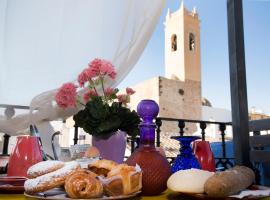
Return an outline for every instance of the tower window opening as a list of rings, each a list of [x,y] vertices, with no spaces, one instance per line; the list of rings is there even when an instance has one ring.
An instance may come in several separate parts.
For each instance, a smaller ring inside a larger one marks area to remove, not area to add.
[[[176,34],[173,34],[171,38],[171,49],[172,51],[176,51],[177,49],[177,38]]]
[[[193,33],[190,33],[189,36],[189,49],[190,51],[194,51],[195,49],[195,37]]]

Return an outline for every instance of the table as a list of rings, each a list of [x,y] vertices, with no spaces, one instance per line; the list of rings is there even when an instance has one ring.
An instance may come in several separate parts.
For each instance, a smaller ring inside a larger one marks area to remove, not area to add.
[[[187,198],[179,196],[179,195],[168,190],[167,191],[158,196],[154,196],[148,197],[144,196],[140,196],[129,199],[131,200],[188,200]],[[0,194],[0,200],[29,200],[22,194]],[[268,198],[262,198],[259,200],[270,200],[270,197],[266,197]]]

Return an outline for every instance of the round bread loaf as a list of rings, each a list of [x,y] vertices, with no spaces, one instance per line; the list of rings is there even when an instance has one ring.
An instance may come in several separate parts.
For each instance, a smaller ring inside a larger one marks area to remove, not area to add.
[[[213,197],[225,197],[236,194],[249,186],[253,183],[255,179],[255,175],[253,171],[249,168],[244,166],[237,166],[223,172],[218,172],[207,180],[204,186],[204,189],[208,196]]]
[[[167,182],[167,187],[173,191],[181,192],[186,193],[203,193],[204,191],[204,185],[207,179],[215,174],[212,172],[196,169],[189,169],[187,170],[181,170],[175,173],[170,176]]]
[[[88,158],[99,157],[100,155],[100,151],[94,146],[90,146],[92,147],[89,147],[85,153],[85,155],[84,156]]]

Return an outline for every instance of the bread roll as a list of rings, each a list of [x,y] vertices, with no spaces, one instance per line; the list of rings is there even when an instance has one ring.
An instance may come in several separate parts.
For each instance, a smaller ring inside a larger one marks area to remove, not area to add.
[[[137,192],[142,189],[142,174],[141,170],[139,166],[133,167],[135,166],[129,166],[125,164],[120,164],[111,170],[108,174],[107,178],[103,179],[102,181],[104,186],[104,190],[106,194],[110,196],[127,195]]]
[[[253,183],[255,179],[255,175],[253,171],[249,168],[244,166],[237,166],[223,172],[218,172],[207,180],[204,186],[205,192],[211,197],[225,197],[236,194],[249,186]]]
[[[207,179],[215,174],[212,172],[196,169],[189,169],[187,170],[181,170],[175,173],[170,176],[167,182],[167,187],[173,191],[181,192],[186,193],[203,193],[204,191],[204,185]]]
[[[88,165],[88,169],[93,172],[99,175],[102,175],[106,177],[109,171],[111,170],[118,165],[117,163],[111,160],[107,160],[103,159],[104,160],[98,160],[95,162]]]
[[[94,147],[96,146],[92,146],[88,148],[84,155],[84,156],[88,158],[99,157],[100,156],[100,152],[99,152],[98,148]]]

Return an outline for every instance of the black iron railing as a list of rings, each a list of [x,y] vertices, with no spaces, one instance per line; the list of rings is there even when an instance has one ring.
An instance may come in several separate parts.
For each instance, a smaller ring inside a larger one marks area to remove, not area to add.
[[[226,138],[225,140],[226,132],[226,127],[232,125],[231,122],[220,122],[206,121],[198,120],[178,119],[170,118],[158,117],[160,118],[156,118],[156,123],[157,127],[156,132],[156,146],[160,148],[161,142],[161,134],[164,134],[161,130],[162,124],[162,122],[166,121],[173,122],[177,122],[178,124],[179,132],[178,132],[180,136],[186,135],[185,134],[185,130],[186,124],[190,123],[193,124],[199,124],[199,128],[200,126],[202,140],[205,140],[206,129],[208,124],[214,124],[219,125],[219,129],[221,137],[221,142],[222,156],[220,157],[216,157],[216,168],[219,169],[224,170],[229,168],[233,166],[233,158],[231,157],[227,157],[226,152]],[[128,140],[127,140],[130,144],[131,148],[131,152],[133,152],[138,145],[139,138],[137,137],[135,138],[128,138]],[[167,157],[168,161],[171,163],[174,161],[175,157]],[[163,144],[163,146],[165,145],[167,144]]]

